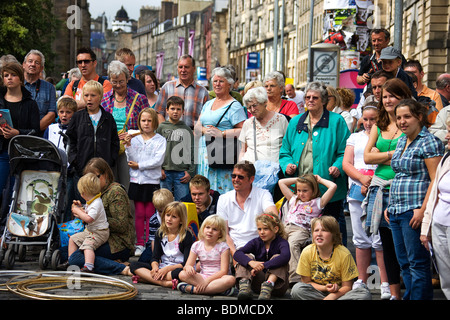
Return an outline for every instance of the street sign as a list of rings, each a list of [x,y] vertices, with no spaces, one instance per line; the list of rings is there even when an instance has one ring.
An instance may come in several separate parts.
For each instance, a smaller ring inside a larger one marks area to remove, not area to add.
[[[339,86],[340,60],[340,47],[336,45],[332,44],[322,43],[323,44],[318,44],[311,47],[311,51],[312,57],[311,57],[309,66],[310,66],[309,72],[312,76],[310,80],[322,82],[323,84],[332,86],[336,88]]]

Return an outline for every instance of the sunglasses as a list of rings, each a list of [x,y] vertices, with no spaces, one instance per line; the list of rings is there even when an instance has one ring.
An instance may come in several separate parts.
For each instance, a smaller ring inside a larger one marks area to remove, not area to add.
[[[84,64],[88,64],[94,60],[85,59],[87,60],[78,60],[76,61],[77,65],[80,65],[84,63]]]
[[[246,176],[234,174],[231,174],[231,178],[233,179],[238,178],[239,180],[243,180],[245,177]]]

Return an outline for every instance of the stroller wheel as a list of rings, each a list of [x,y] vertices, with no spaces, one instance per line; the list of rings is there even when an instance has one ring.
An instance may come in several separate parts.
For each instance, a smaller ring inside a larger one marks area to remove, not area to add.
[[[53,252],[51,260],[51,268],[54,270],[58,270],[58,266],[60,263],[60,261],[61,253],[59,249],[57,249]]]
[[[11,247],[6,251],[5,256],[5,265],[7,269],[13,269],[15,262],[15,256],[16,254],[13,247]]]
[[[45,270],[47,267],[49,263],[49,260],[47,256],[46,255],[47,251],[46,249],[42,249],[40,252],[39,259],[39,266],[41,270]]]
[[[18,252],[18,259],[20,262],[24,262],[26,258],[26,246],[24,245],[19,245]]]

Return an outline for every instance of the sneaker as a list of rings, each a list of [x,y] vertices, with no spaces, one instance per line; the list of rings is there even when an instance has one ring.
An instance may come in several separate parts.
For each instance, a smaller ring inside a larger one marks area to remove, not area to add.
[[[389,300],[391,298],[391,294],[389,284],[387,283],[382,283],[380,287],[380,294],[381,292],[380,299],[383,300]]]
[[[261,288],[260,294],[258,298],[258,300],[269,300],[271,297],[271,293],[273,289],[273,285],[266,281],[262,283]]]
[[[353,283],[352,290],[362,287],[366,287],[367,288],[366,284],[360,279],[357,280],[357,281]]]
[[[145,248],[143,247],[145,246],[138,245],[137,247],[136,245],[135,253],[134,255],[138,257],[141,256]]]
[[[234,296],[236,292],[237,291],[235,287],[230,287],[232,288],[228,289],[219,295],[226,296]]]
[[[238,300],[251,300],[252,298],[252,292],[251,288],[250,281],[249,279],[241,279],[239,282],[239,290],[238,297],[237,295]]]

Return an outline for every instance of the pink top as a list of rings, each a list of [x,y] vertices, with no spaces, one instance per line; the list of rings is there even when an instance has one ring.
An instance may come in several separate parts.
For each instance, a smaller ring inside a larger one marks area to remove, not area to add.
[[[220,271],[221,265],[221,255],[225,250],[229,249],[228,245],[224,242],[220,242],[215,245],[211,250],[207,251],[205,248],[204,241],[200,240],[192,244],[191,251],[197,254],[200,264],[201,269],[200,274],[204,276],[204,277],[208,277]]]
[[[297,202],[297,196],[295,195],[289,200],[289,210],[285,219],[285,224],[291,223],[297,225],[306,229],[310,231],[311,225],[311,220],[316,217],[320,216],[323,209],[320,206],[320,197],[311,200],[306,202],[303,202],[299,200]]]

